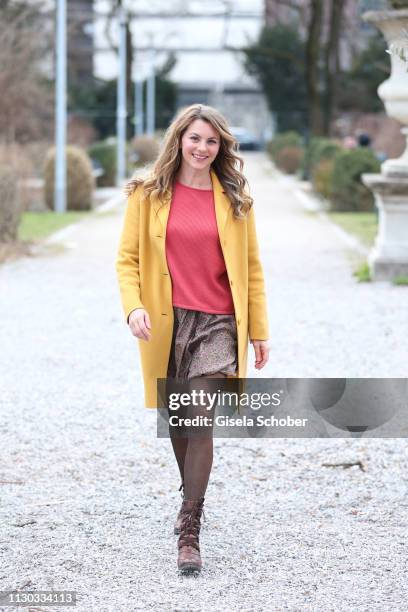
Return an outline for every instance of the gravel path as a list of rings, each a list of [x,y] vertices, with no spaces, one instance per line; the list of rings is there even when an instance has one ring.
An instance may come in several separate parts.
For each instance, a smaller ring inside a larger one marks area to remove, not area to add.
[[[404,439],[216,439],[214,467],[206,497],[206,519],[200,536],[204,569],[199,577],[179,577],[176,568],[176,537],[171,532],[180,501],[178,474],[168,439],[156,439],[156,413],[142,408],[140,368],[135,342],[124,324],[113,265],[124,211],[118,208],[68,229],[62,238],[33,258],[26,258],[0,267],[0,403],[0,441],[2,449],[0,475],[0,589],[73,590],[78,594],[77,610],[124,612],[140,610],[366,611],[405,610],[407,594],[407,453]],[[406,377],[408,324],[406,288],[383,283],[358,285],[351,275],[351,254],[331,225],[303,210],[289,183],[273,176],[262,154],[247,155],[247,173],[257,205],[257,223],[269,295],[271,342],[270,364],[261,372],[264,377]],[[323,464],[357,463],[348,469]]]

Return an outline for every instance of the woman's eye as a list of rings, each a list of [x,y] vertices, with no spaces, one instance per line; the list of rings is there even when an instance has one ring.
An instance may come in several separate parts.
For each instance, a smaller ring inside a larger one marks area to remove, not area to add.
[[[194,141],[197,141],[198,139],[198,137],[196,136],[191,136],[190,139]],[[209,140],[211,141],[207,141],[211,144],[216,144],[216,141],[214,140]]]

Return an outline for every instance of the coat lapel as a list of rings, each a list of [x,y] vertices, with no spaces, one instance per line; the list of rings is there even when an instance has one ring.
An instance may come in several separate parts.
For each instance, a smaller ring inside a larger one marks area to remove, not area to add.
[[[220,240],[224,239],[226,227],[228,219],[228,213],[232,208],[229,200],[214,170],[211,170],[210,173],[213,187],[216,218],[217,226]],[[169,200],[166,204],[162,204],[156,197],[153,204],[155,222],[157,231],[162,233],[164,237],[166,234],[167,224],[169,215],[171,198]]]

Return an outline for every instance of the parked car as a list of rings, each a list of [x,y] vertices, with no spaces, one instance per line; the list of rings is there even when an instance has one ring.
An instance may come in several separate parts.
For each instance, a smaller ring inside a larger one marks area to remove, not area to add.
[[[230,127],[230,131],[237,140],[239,144],[240,150],[258,150],[261,148],[259,140],[257,139],[255,135],[245,128],[241,127],[234,126]]]

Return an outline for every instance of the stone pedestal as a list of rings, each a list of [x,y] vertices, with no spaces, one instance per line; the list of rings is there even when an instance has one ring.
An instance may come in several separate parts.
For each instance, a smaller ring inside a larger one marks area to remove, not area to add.
[[[373,280],[391,280],[402,275],[408,278],[408,177],[390,177],[383,174],[362,174],[362,181],[374,193],[376,205],[379,212],[379,229],[374,247],[369,255],[368,262]]]
[[[389,159],[382,164],[381,174],[364,174],[361,178],[367,187],[372,190],[379,213],[379,229],[374,248],[368,258],[372,280],[391,280],[400,276],[408,276],[408,147],[399,159]],[[403,126],[408,126],[408,66],[397,55],[391,54],[391,76],[379,86],[378,93],[384,104],[388,115],[399,120]],[[377,27],[383,34],[390,48],[408,47],[408,40],[404,33],[408,28],[408,10],[389,10],[364,13],[363,18]],[[403,127],[402,131],[408,138],[408,127]]]

